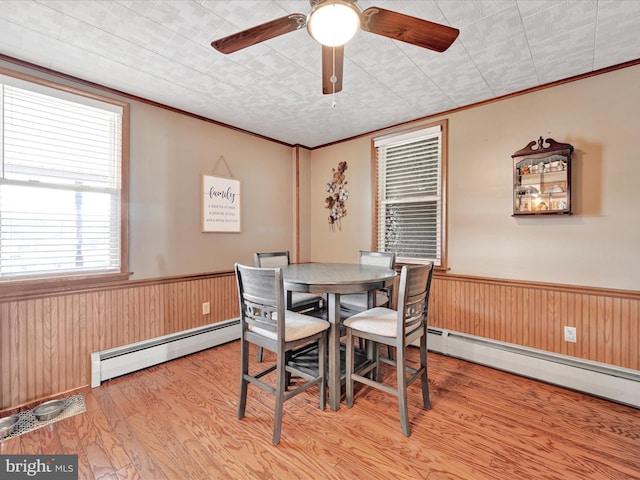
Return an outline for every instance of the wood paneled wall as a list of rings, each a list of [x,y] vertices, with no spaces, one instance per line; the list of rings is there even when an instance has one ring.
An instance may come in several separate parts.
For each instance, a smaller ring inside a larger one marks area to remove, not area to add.
[[[215,274],[145,281],[126,282],[111,288],[94,288],[39,297],[5,299],[0,304],[0,410],[12,408],[90,385],[90,353],[238,317],[237,292],[233,271]],[[576,287],[528,283],[439,274],[433,280],[429,320],[432,326],[633,369],[640,370],[640,292],[624,292]],[[577,326],[577,344],[563,342],[564,325]],[[211,304],[211,314],[202,316],[201,305],[208,300]]]
[[[434,276],[429,315],[429,325],[436,327],[474,335],[632,369],[640,370],[640,292],[618,291],[544,284],[534,284],[448,275]],[[574,326],[577,330],[577,343],[564,342],[564,326]]]
[[[12,299],[0,303],[0,410],[32,402],[64,392],[84,387],[90,384],[90,357],[91,353],[225,320],[238,317],[237,288],[233,271],[220,274],[175,278],[162,280],[126,282],[117,287],[103,288],[88,288],[84,290],[47,296]],[[202,314],[202,302],[210,302],[211,312],[207,315]]]

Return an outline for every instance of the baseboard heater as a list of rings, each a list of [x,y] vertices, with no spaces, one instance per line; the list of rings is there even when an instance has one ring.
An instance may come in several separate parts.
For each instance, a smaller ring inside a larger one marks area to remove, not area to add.
[[[429,327],[428,332],[428,345],[429,350],[542,381],[635,407],[640,409],[640,371],[553,353],[447,330]]]
[[[235,340],[240,338],[240,322],[238,318],[188,330],[124,346],[98,352],[91,353],[91,384],[92,388],[98,387],[103,381],[155,365],[228,342]]]

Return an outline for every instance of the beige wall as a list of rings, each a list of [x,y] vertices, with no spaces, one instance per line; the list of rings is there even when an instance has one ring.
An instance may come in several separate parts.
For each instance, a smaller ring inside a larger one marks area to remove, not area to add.
[[[640,188],[640,163],[635,147],[640,116],[640,96],[636,92],[640,78],[640,65],[624,69],[439,117],[449,119],[448,264],[452,273],[500,278],[633,290],[640,290]],[[349,261],[354,259],[357,248],[369,248],[371,226],[370,183],[370,140],[373,135],[312,151],[311,226],[311,260],[316,261]],[[511,154],[541,136],[572,144],[575,148],[572,185],[574,207],[572,216],[512,217],[512,185]],[[331,169],[340,160],[348,160],[350,188],[349,210],[341,232],[329,232],[322,203],[324,184],[329,180]],[[396,130],[412,128],[423,122],[417,122]]]
[[[235,261],[253,264],[253,251],[293,250],[294,229],[293,224],[295,190],[290,147],[138,102],[132,102],[130,227],[131,231],[130,254],[130,266],[134,274],[133,279],[166,276],[231,269]],[[232,176],[241,181],[241,233],[201,233],[201,173],[207,173],[225,177]],[[217,163],[221,155],[225,161]]]
[[[369,250],[371,246],[371,179],[370,138],[362,138],[311,151],[311,198],[310,202],[311,262],[356,262],[358,249]],[[346,202],[347,215],[341,220],[341,229],[335,226],[332,230],[328,222],[329,210],[324,207],[324,200],[327,196],[326,185],[331,181],[333,174],[332,169],[337,169],[339,161],[347,161],[348,168],[345,173],[346,185],[349,196]]]

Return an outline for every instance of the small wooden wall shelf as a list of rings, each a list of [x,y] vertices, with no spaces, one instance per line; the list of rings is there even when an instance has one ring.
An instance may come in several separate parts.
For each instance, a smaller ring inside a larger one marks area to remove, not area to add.
[[[550,138],[545,140],[541,137],[536,141],[532,141],[524,148],[512,154],[513,164],[513,215],[544,215],[571,214],[571,157],[573,150],[573,146],[565,143],[559,143]]]

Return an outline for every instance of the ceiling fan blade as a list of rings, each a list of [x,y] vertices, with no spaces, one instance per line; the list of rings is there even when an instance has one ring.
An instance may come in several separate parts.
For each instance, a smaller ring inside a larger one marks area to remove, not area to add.
[[[222,53],[228,54],[284,34],[303,28],[306,24],[306,15],[296,13],[267,22],[228,36],[211,42],[212,47]]]
[[[458,29],[377,7],[370,7],[362,12],[362,29],[369,32],[429,49],[439,52],[445,52],[460,34]]]
[[[342,90],[342,86],[344,51],[344,46],[332,47],[322,45],[322,76],[323,94],[330,94],[339,92]],[[330,81],[335,74],[335,89],[334,86],[334,82]]]

